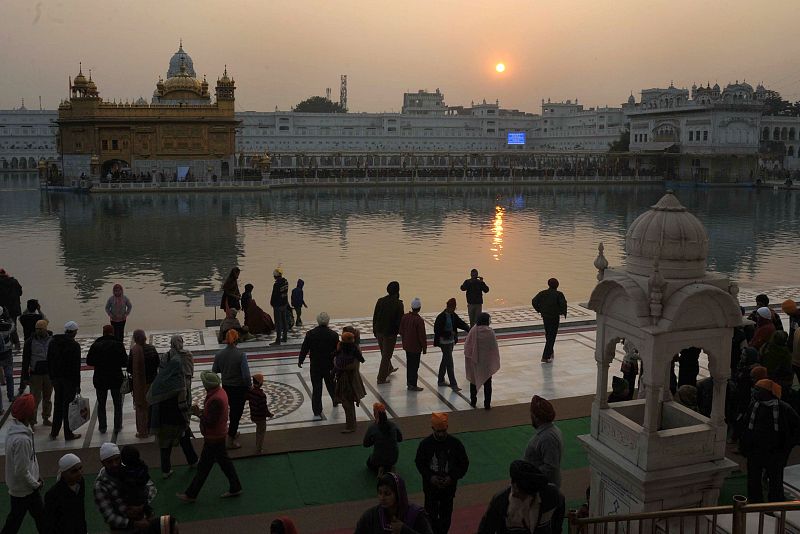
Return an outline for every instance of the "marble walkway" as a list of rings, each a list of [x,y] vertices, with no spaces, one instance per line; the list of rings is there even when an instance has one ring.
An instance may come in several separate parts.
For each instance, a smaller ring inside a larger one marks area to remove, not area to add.
[[[556,357],[552,364],[539,363],[544,341],[540,317],[529,308],[490,309],[501,352],[501,369],[493,379],[493,406],[527,403],[534,394],[553,399],[593,394],[596,382],[594,313],[580,306],[570,306],[567,320],[562,325],[556,345]],[[458,344],[454,352],[456,376],[463,391],[455,392],[448,387],[437,387],[437,374],[441,351],[431,347],[427,355],[423,355],[419,376],[420,393],[406,390],[406,358],[399,344],[394,353],[394,364],[399,370],[388,384],[376,385],[380,354],[367,319],[334,319],[330,326],[338,330],[350,323],[363,331],[362,348],[366,360],[361,369],[367,393],[357,412],[358,421],[370,421],[372,404],[377,401],[385,403],[390,417],[401,417],[440,411],[470,410],[468,384],[465,377],[462,344]],[[268,400],[275,417],[268,422],[267,430],[344,424],[344,414],[341,408],[333,408],[329,397],[323,393],[324,418],[315,421],[310,405],[311,387],[307,362],[302,369],[297,367],[297,356],[306,326],[290,333],[289,342],[278,347],[268,347],[269,337],[240,345],[247,353],[252,373],[260,372],[265,375]],[[124,398],[123,430],[117,435],[98,433],[96,400],[91,381],[92,371],[86,367],[82,373],[82,395],[90,400],[92,415],[90,421],[78,430],[83,438],[69,442],[48,439],[49,427],[35,427],[37,451],[96,447],[112,439],[121,444],[148,442],[135,437],[134,412],[130,395]],[[188,349],[195,355],[196,369],[193,397],[196,403],[202,400],[204,393],[198,377],[200,372],[210,368],[214,353],[221,347],[216,341],[216,329],[182,331]],[[800,299],[800,287],[771,288],[768,294],[782,297],[777,303],[786,298]],[[165,351],[174,332],[151,332],[151,340],[160,351]],[[241,427],[243,439],[255,431],[246,407]],[[4,454],[8,414],[8,410],[0,421],[0,454]],[[741,292],[740,301],[749,305],[759,291]],[[611,365],[610,372],[618,375],[622,354],[620,345],[617,363]],[[423,314],[430,335],[435,314]],[[87,349],[92,338],[80,338],[81,345]],[[701,375],[707,375],[706,362],[701,357]],[[109,399],[106,409],[110,421],[113,410]],[[199,434],[198,421],[192,420],[192,429]],[[482,409],[482,391],[477,405]]]

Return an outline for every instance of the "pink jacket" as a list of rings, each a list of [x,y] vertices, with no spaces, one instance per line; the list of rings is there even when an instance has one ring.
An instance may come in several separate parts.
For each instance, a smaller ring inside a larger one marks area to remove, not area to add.
[[[476,325],[471,328],[466,338],[464,346],[466,376],[469,382],[480,387],[500,369],[500,359],[499,350],[494,332],[490,326],[480,326]]]

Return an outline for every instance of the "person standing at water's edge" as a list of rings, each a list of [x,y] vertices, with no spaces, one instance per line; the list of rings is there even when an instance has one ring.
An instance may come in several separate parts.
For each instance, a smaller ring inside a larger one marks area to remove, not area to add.
[[[457,334],[457,330],[469,331],[469,327],[455,312],[456,306],[456,302],[455,298],[450,298],[446,304],[446,309],[438,315],[434,323],[434,346],[438,346],[442,351],[442,357],[438,373],[438,387],[449,385],[453,391],[459,391],[462,389],[458,386],[454,371],[453,354],[453,349],[458,340]],[[449,384],[444,381],[445,373],[448,375]]]
[[[94,367],[93,382],[97,396],[98,431],[104,434],[107,430],[106,400],[110,390],[113,403],[113,430],[116,434],[122,429],[123,401],[120,389],[123,381],[123,374],[122,369],[127,365],[127,355],[123,343],[116,337],[114,326],[105,324],[102,331],[102,336],[95,340],[91,346],[86,358],[86,365]]]
[[[74,440],[80,438],[80,434],[73,433],[69,425],[68,409],[71,402],[80,391],[81,355],[81,347],[75,339],[79,326],[73,321],[69,321],[64,326],[65,333],[54,336],[48,347],[47,363],[49,375],[54,391],[54,410],[50,438],[52,440],[58,437],[63,422],[65,440]]]
[[[474,326],[478,317],[482,311],[483,297],[483,293],[489,293],[489,288],[485,283],[482,276],[480,277],[477,269],[472,269],[470,273],[470,278],[464,281],[460,288],[461,290],[466,292],[467,305],[470,327]]]
[[[308,331],[305,336],[298,358],[298,367],[302,368],[306,356],[310,354],[310,375],[312,386],[312,410],[315,418],[322,419],[323,408],[322,399],[322,390],[323,382],[335,407],[338,403],[335,398],[333,371],[333,358],[338,346],[339,337],[337,333],[328,327],[330,318],[326,312],[320,312],[317,317],[318,326]]]
[[[301,316],[303,307],[308,307],[304,299],[304,281],[301,279],[297,279],[297,286],[292,290],[291,297],[291,305],[295,312],[296,317],[295,324],[297,326],[302,326],[302,321]]]
[[[387,286],[387,295],[377,300],[373,316],[373,331],[379,345],[381,353],[381,361],[377,379],[377,384],[384,384],[388,382],[389,375],[399,369],[392,366],[391,359],[395,348],[401,320],[404,314],[404,308],[403,303],[400,299],[400,283],[392,280]]]
[[[36,414],[41,403],[42,405],[43,426],[51,426],[52,400],[53,387],[49,376],[47,358],[49,346],[53,338],[52,332],[48,330],[48,321],[43,319],[36,322],[33,335],[26,339],[23,349],[20,390],[27,384],[31,385],[30,390],[36,401]],[[35,413],[32,424],[37,424],[37,417]]]
[[[0,268],[0,306],[6,309],[9,316],[14,327],[11,335],[11,339],[16,349],[20,349],[20,341],[16,326],[16,321],[21,313],[21,305],[22,287],[16,278],[9,275],[5,269]]]
[[[132,310],[132,305],[128,297],[123,294],[123,287],[119,284],[113,285],[113,295],[106,301],[105,310],[114,329],[114,335],[119,342],[124,342],[124,334],[126,321],[128,316]]]
[[[276,340],[270,345],[279,345],[283,342],[287,342],[288,331],[287,310],[289,304],[288,295],[289,286],[287,279],[283,277],[283,273],[280,268],[276,268],[273,272],[274,281],[270,302],[274,312],[274,320],[276,331]]]
[[[406,353],[407,363],[407,389],[410,391],[422,391],[424,388],[417,386],[418,378],[418,371],[420,363],[421,355],[426,353],[427,349],[427,339],[424,319],[419,314],[421,307],[421,302],[419,298],[414,298],[411,304],[411,311],[402,316],[399,332],[402,339],[402,346]]]
[[[222,289],[222,295],[220,304],[220,308],[226,311],[230,308],[241,309],[241,302],[240,304],[241,295],[238,284],[238,279],[241,271],[238,267],[234,267],[230,272],[223,284]]]
[[[532,306],[542,317],[545,331],[546,341],[541,361],[544,363],[552,363],[554,356],[554,346],[559,327],[560,317],[563,315],[566,319],[567,311],[567,302],[562,292],[558,291],[559,281],[555,278],[548,279],[548,289],[539,292],[532,300]]]

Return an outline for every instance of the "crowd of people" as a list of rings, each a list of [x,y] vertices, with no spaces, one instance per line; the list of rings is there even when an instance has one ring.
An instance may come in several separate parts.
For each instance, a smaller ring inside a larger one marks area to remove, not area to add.
[[[113,434],[122,430],[122,397],[132,393],[138,438],[156,435],[162,478],[172,477],[171,450],[180,445],[187,464],[197,472],[179,500],[194,503],[215,463],[219,465],[230,486],[221,498],[234,498],[244,490],[227,450],[241,448],[239,427],[247,402],[255,429],[255,450],[262,454],[270,410],[262,373],[251,374],[246,353],[237,346],[262,324],[276,331],[274,346],[285,342],[290,323],[301,324],[302,308],[307,307],[302,279],[291,292],[281,269],[275,269],[270,303],[276,321],[255,303],[252,283],[239,292],[237,267],[226,278],[220,305],[227,314],[219,335],[224,346],[215,356],[211,370],[199,374],[206,395],[202,405],[192,403],[193,357],[178,334],[170,339],[170,350],[160,355],[141,329],[134,330],[129,352],[124,345],[126,321],[134,308],[120,285],[115,285],[105,307],[109,322],[87,352],[86,364],[93,368],[99,433],[108,432],[106,401],[110,391],[113,403]],[[50,439],[57,439],[62,428],[65,441],[81,437],[70,427],[69,406],[80,392],[81,349],[76,339],[78,323],[68,320],[62,333],[54,335],[39,302],[31,298],[21,310],[22,288],[18,281],[0,269],[0,358],[12,412],[6,446],[6,478],[12,505],[3,532],[16,532],[28,512],[42,533],[66,520],[76,533],[86,532],[81,458],[71,453],[60,458],[57,480],[44,497],[31,429],[40,422],[50,428]],[[800,441],[800,395],[791,388],[795,376],[800,377],[800,311],[792,300],[783,301],[782,310],[789,318],[788,333],[765,295],[758,295],[756,310],[734,331],[726,410],[730,441],[737,442],[748,463],[748,498],[753,502],[763,501],[762,478],[768,481],[767,501],[784,500],[781,475],[792,447]],[[431,434],[418,445],[415,461],[426,499],[422,507],[409,503],[404,481],[395,471],[404,434],[396,422],[388,420],[386,406],[375,402],[372,423],[364,434],[363,445],[372,449],[365,464],[377,474],[378,505],[366,511],[357,523],[356,533],[391,532],[444,534],[449,531],[457,483],[469,470],[469,453],[459,439],[450,434],[447,413],[432,413]],[[492,499],[478,529],[480,534],[519,532],[542,534],[560,532],[565,500],[560,492],[563,440],[551,402],[534,395],[530,407],[534,436],[509,468],[511,485]],[[492,376],[500,370],[500,352],[489,314],[482,311],[483,296],[490,288],[475,268],[460,287],[467,299],[468,324],[456,312],[457,300],[451,297],[434,321],[433,345],[441,350],[437,386],[460,391],[452,360],[459,330],[466,332],[464,343],[465,373],[470,386],[470,404],[476,408],[481,387],[484,409],[491,410]],[[365,361],[358,329],[347,325],[340,334],[329,327],[330,315],[319,312],[316,327],[306,331],[298,356],[298,368],[310,360],[313,415],[321,420],[323,385],[336,409],[340,405],[345,413],[344,434],[357,431],[355,409],[367,395],[360,368]],[[113,439],[100,448],[101,470],[93,487],[97,509],[111,529],[139,532],[177,532],[175,517],[156,514],[151,504],[157,490],[135,447],[118,448]],[[393,280],[375,306],[372,324],[381,359],[375,383],[387,384],[397,370],[391,362],[399,336],[407,358],[406,388],[417,393],[420,357],[429,349],[420,299],[414,297],[408,312],[400,297],[400,284]],[[674,357],[671,388],[676,401],[709,417],[714,379],[698,380],[701,349],[690,346]],[[546,338],[541,363],[552,363],[560,318],[567,315],[567,303],[555,277],[531,301],[543,319]],[[632,399],[642,368],[635,348],[627,344],[619,376],[614,377],[609,403]],[[189,422],[193,416],[199,419],[204,444],[198,456]],[[22,348],[22,370],[19,391],[13,384],[13,353]],[[297,532],[290,518],[275,519],[270,532]],[[238,323],[236,311],[245,310],[245,324]]]

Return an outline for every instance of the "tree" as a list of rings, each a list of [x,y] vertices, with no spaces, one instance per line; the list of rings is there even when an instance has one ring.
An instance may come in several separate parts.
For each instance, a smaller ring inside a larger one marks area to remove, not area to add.
[[[339,103],[333,102],[329,99],[321,96],[313,96],[297,104],[292,111],[299,112],[324,113],[344,113],[346,112]]]
[[[789,102],[780,97],[777,93],[775,96],[770,96],[764,100],[765,108],[764,115],[777,116],[793,116],[796,112],[793,105]]]
[[[628,152],[630,143],[630,131],[631,130],[627,129],[621,133],[619,139],[614,141],[610,145],[609,152]]]

